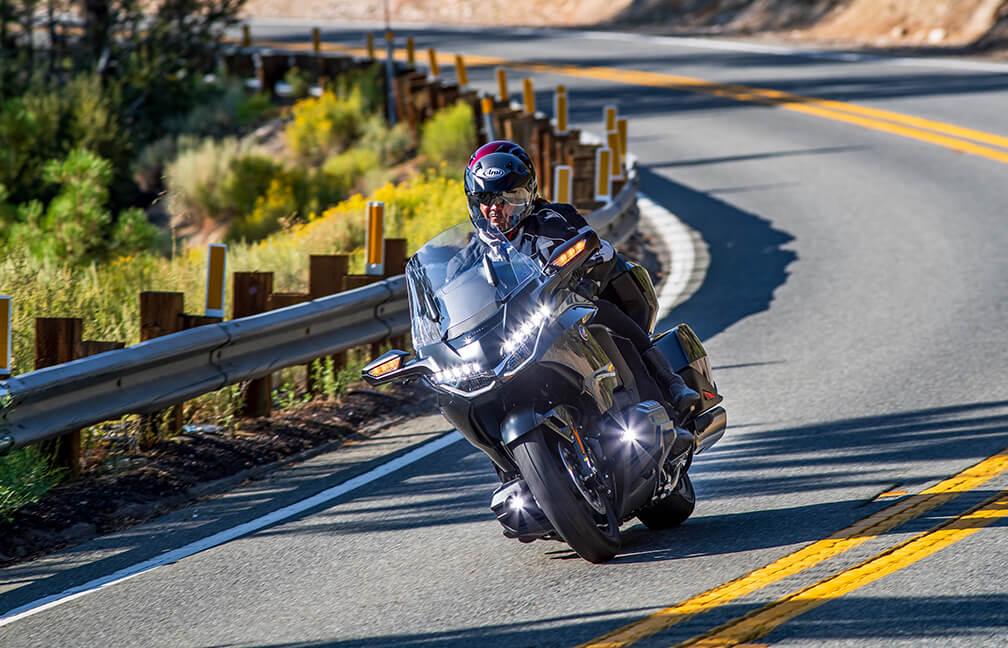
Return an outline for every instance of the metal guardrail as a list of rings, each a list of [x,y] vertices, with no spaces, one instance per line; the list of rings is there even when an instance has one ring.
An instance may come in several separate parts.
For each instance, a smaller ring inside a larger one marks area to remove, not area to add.
[[[150,413],[230,385],[261,377],[279,370],[409,331],[409,316],[404,275],[364,287],[254,316],[209,325],[161,337],[120,350],[112,351],[27,373],[0,382],[0,454],[16,447],[55,437],[63,433],[133,413]],[[588,221],[603,237],[620,244],[636,229],[639,213],[636,207],[637,169],[630,168],[628,181],[612,202],[588,215]]]

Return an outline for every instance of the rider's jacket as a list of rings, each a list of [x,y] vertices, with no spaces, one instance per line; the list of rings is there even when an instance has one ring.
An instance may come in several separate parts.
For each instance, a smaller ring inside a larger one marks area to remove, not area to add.
[[[564,203],[551,203],[538,197],[532,205],[532,213],[522,221],[510,237],[514,246],[522,252],[535,259],[543,266],[547,264],[553,251],[561,244],[577,235],[579,229],[587,226],[587,222],[572,205]]]

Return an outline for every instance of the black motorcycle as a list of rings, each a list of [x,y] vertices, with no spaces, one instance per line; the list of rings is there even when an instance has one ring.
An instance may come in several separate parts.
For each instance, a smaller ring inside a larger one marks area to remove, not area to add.
[[[620,523],[637,516],[650,529],[670,528],[684,522],[694,510],[695,494],[688,473],[693,457],[711,446],[725,433],[726,417],[702,343],[685,323],[652,338],[702,400],[679,430],[673,423],[661,392],[631,342],[591,320],[596,309],[581,288],[600,247],[598,236],[587,227],[556,250],[545,269],[502,237],[491,236],[464,225],[446,231],[429,242],[409,261],[406,272],[416,358],[401,350],[391,350],[364,367],[364,377],[372,386],[417,377],[437,393],[441,413],[474,445],[491,458],[503,483],[492,495],[491,506],[506,535],[527,543],[539,539],[561,539],[582,557],[595,563],[611,559],[620,547]],[[648,274],[641,266],[620,260],[602,293],[653,334],[658,300]]]

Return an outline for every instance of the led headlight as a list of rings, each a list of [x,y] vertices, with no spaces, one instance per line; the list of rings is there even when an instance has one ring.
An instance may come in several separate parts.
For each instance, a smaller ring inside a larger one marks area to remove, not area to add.
[[[510,355],[529,342],[536,334],[549,317],[551,313],[550,307],[542,305],[517,328],[512,331],[503,342],[502,346],[502,350],[505,355]]]
[[[465,379],[480,374],[481,368],[478,363],[462,363],[444,369],[435,373],[434,378],[436,382],[444,384],[452,384],[457,383]]]

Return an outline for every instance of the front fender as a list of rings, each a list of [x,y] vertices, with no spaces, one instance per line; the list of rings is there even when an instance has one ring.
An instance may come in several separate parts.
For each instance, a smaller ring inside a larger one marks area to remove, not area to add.
[[[569,441],[574,442],[573,431],[573,415],[567,406],[560,405],[546,413],[540,413],[530,406],[525,407],[514,410],[506,416],[501,426],[501,437],[505,445],[509,446],[526,434],[539,427],[543,427],[556,433]]]

